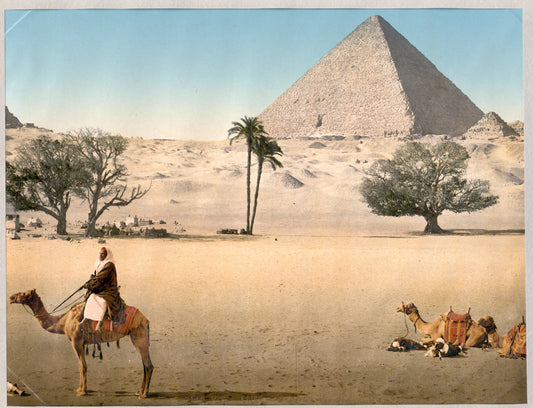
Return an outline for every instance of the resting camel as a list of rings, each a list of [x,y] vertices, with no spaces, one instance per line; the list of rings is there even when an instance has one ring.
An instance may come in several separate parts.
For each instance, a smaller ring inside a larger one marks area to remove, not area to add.
[[[497,328],[495,324],[494,320],[492,316],[485,316],[487,317],[480,318],[477,323],[485,328],[487,332],[490,344],[492,348],[503,348],[504,344],[505,337],[501,337],[496,330]]]
[[[424,343],[434,342],[439,338],[445,338],[445,314],[440,316],[435,320],[431,322],[425,322],[420,316],[417,307],[411,302],[409,303],[398,307],[397,312],[404,312],[414,324],[416,328],[420,333],[424,334],[429,337],[421,340]],[[482,347],[486,345],[488,337],[485,328],[472,321],[472,323],[467,332],[464,347]]]
[[[52,316],[46,310],[35,289],[24,292],[16,293],[9,298],[10,303],[18,303],[29,306],[42,328],[51,333],[62,334],[66,335],[77,355],[80,373],[80,382],[77,392],[78,396],[87,395],[87,366],[84,351],[84,345],[89,344],[116,341],[125,336],[129,335],[133,345],[141,356],[144,369],[144,374],[141,388],[137,394],[140,399],[147,397],[153,368],[149,354],[149,321],[138,309],[133,316],[132,324],[126,333],[120,333],[113,331],[104,333],[100,331],[92,332],[81,324],[74,310],[76,306],[60,316]]]
[[[482,326],[486,329],[490,341],[491,347],[495,348],[497,352],[503,356],[508,356],[514,353],[511,349],[512,349],[514,338],[507,335],[502,337],[497,333],[497,329],[496,325],[492,316],[486,316],[478,320],[478,324]]]

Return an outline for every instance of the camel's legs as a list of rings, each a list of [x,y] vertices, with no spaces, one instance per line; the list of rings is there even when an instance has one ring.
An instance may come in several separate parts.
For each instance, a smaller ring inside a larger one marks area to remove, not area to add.
[[[87,366],[84,353],[83,346],[83,339],[72,339],[72,345],[77,355],[78,359],[80,374],[80,381],[79,386],[77,390],[77,396],[81,396],[86,395],[87,387]]]
[[[143,380],[141,388],[138,393],[140,399],[147,397],[153,368],[149,353],[149,325],[143,325],[131,332],[130,335],[131,340],[136,350],[140,353],[142,360],[144,372],[143,376]]]
[[[467,337],[465,341],[464,347],[481,347],[485,344],[488,344],[488,338],[486,334],[482,333],[468,333],[472,330],[469,330],[469,332],[467,332]]]

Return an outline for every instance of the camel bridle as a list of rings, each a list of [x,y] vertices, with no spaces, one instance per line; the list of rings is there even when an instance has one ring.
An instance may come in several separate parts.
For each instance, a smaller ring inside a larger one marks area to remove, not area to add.
[[[417,308],[414,304],[410,303],[411,304],[405,305],[402,304],[402,308],[404,313],[404,319],[406,319],[408,315],[413,314],[411,313],[416,313],[417,317],[415,321],[413,322],[415,333],[417,332],[416,324],[419,319],[420,321],[420,316]],[[407,328],[407,323],[405,320],[405,322]]]

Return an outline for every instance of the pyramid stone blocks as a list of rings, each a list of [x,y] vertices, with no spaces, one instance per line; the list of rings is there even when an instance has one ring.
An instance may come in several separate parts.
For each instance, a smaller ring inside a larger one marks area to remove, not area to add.
[[[329,52],[258,116],[271,136],[294,138],[323,135],[361,135],[370,136],[424,134],[462,134],[482,116],[482,112],[450,81],[443,75],[412,45],[381,17],[373,16],[368,19]]]

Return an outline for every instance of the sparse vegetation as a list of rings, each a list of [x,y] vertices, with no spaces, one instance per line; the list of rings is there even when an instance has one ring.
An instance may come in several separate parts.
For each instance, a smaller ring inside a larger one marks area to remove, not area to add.
[[[241,122],[232,122],[233,127],[228,130],[228,137],[231,145],[235,140],[244,139],[247,145],[247,210],[246,233],[251,234],[250,223],[251,191],[250,181],[251,173],[251,166],[252,144],[261,136],[266,136],[267,134],[262,124],[257,117],[249,117],[245,116],[241,118]]]
[[[72,195],[80,192],[82,187],[90,180],[84,164],[76,153],[73,145],[66,139],[55,140],[48,136],[43,135],[22,145],[18,150],[17,158],[12,162],[6,161],[6,187],[7,199],[20,211],[26,211],[31,210],[43,212],[57,220],[56,232],[60,235],[67,235],[67,212],[71,203]]]
[[[364,199],[374,214],[385,216],[423,216],[426,221],[425,233],[442,233],[443,231],[438,224],[438,217],[446,210],[457,213],[477,211],[497,203],[498,197],[490,194],[488,180],[466,180],[465,175],[469,156],[466,149],[457,143],[445,141],[433,145],[410,141],[398,149],[390,160],[378,160],[369,169],[360,189]]]
[[[249,233],[252,234],[256,214],[260,182],[264,163],[270,163],[274,171],[278,167],[283,167],[282,163],[278,160],[276,156],[281,156],[283,153],[277,142],[268,136],[261,135],[256,139],[255,139],[252,145],[252,152],[256,155],[258,163],[256,186],[252,215],[249,229]]]
[[[76,151],[90,175],[89,180],[85,183],[84,188],[79,191],[79,195],[89,203],[89,209],[86,236],[97,236],[96,222],[105,211],[114,206],[126,206],[135,200],[142,198],[151,188],[143,189],[139,186],[131,188],[130,195],[125,195],[129,187],[125,184],[119,184],[127,175],[127,169],[125,165],[119,163],[118,158],[126,149],[128,142],[124,137],[111,135],[99,129],[92,129],[84,128],[68,134],[67,137],[76,148]]]

